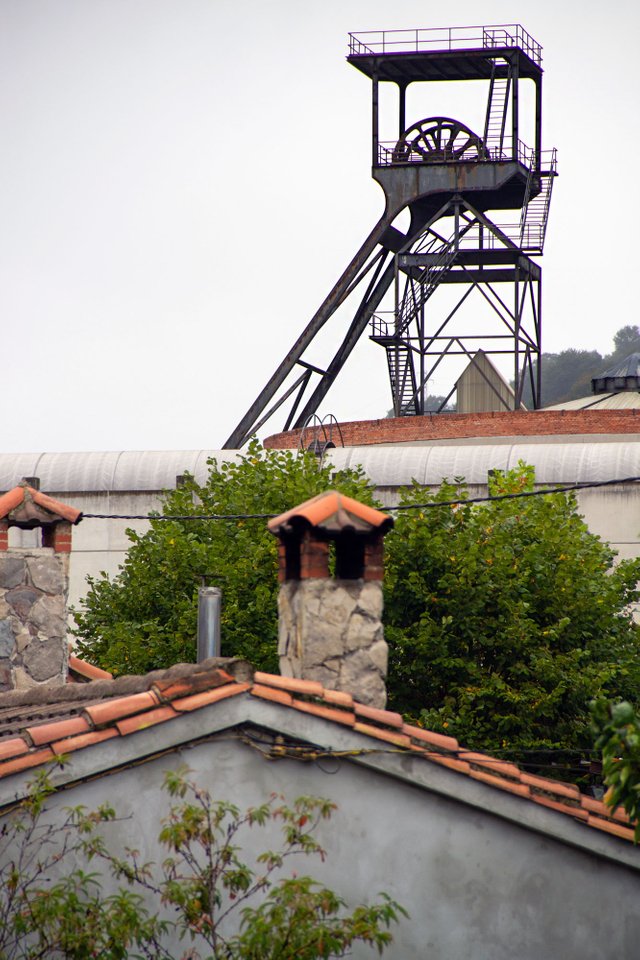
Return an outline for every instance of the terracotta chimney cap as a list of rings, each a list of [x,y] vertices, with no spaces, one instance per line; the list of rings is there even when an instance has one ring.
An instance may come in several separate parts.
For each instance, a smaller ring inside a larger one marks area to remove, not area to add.
[[[45,527],[64,521],[74,524],[79,523],[82,518],[82,511],[62,503],[23,482],[6,493],[0,496],[0,520],[6,519],[9,525],[28,529],[35,527]]]
[[[346,532],[364,536],[374,533],[385,534],[395,523],[391,516],[335,491],[327,491],[268,521],[268,530],[276,536],[288,535],[297,528],[300,530],[309,527],[315,528],[324,538],[333,539]]]

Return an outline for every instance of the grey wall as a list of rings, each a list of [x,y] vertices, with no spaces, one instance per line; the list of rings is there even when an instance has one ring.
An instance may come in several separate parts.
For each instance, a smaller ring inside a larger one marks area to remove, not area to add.
[[[186,762],[197,780],[218,798],[228,799],[242,807],[262,802],[275,790],[290,799],[302,794],[327,796],[338,804],[338,810],[319,836],[328,853],[326,863],[295,861],[294,870],[308,872],[332,887],[351,904],[371,901],[383,890],[404,905],[411,917],[396,929],[394,945],[385,956],[403,960],[621,960],[637,956],[640,928],[638,873],[490,813],[377,771],[334,760],[311,765],[287,760],[266,761],[230,733],[218,741],[208,742],[74,787],[56,798],[60,807],[82,803],[92,808],[107,800],[113,802],[123,819],[108,828],[108,843],[138,848],[142,860],[163,858],[155,839],[167,802],[161,791],[163,770]],[[573,828],[572,820],[474,783],[490,799],[498,793],[497,804],[512,803],[526,815],[528,809]],[[267,849],[275,842],[254,829],[243,841],[245,850]],[[356,958],[373,957],[368,949],[353,951]],[[468,779],[442,770],[456,784]],[[411,774],[413,758],[406,759],[406,773]],[[578,824],[585,835],[598,833]],[[90,754],[110,746],[91,747]]]

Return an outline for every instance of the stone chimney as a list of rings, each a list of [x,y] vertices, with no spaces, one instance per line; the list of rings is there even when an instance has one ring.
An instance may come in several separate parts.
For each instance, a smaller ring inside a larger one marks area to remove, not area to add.
[[[334,491],[316,497],[269,521],[268,528],[279,540],[279,646],[280,668],[282,675],[319,681],[326,688],[350,693],[362,703],[377,707],[385,707],[388,648],[384,639],[382,621],[383,536],[394,524],[390,516]],[[335,564],[335,576],[330,576],[330,563]]]
[[[0,692],[31,687],[41,684],[66,683],[68,667],[68,653],[66,630],[69,560],[72,539],[72,526],[81,520],[82,512],[51,498],[24,482],[0,497]],[[42,546],[29,548],[9,548],[9,527],[42,529]]]

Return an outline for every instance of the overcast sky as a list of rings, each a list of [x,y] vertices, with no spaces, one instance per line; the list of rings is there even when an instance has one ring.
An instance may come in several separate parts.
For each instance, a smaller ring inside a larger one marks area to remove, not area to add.
[[[519,22],[544,46],[544,147],[558,147],[559,168],[545,249],[543,348],[552,352],[575,346],[608,352],[613,333],[624,324],[637,322],[633,172],[640,156],[637,55],[640,4],[634,0],[532,3],[458,0],[449,20],[445,5],[403,0],[108,0],[0,0],[0,311],[3,327],[1,452],[219,448],[329,291],[382,212],[383,195],[370,176],[370,82],[345,62],[348,31]],[[383,416],[391,404],[383,351],[365,340],[320,410],[346,420]],[[267,433],[282,428],[277,416]]]

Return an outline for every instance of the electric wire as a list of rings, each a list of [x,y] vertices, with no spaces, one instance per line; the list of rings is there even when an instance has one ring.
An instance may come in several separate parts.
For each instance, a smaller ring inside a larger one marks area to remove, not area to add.
[[[383,508],[384,512],[399,512],[407,510],[426,510],[439,507],[456,507],[479,503],[488,503],[532,497],[562,494],[594,488],[635,483],[640,481],[640,475],[631,477],[585,482],[554,487],[474,497],[463,497],[447,500],[434,500],[417,504],[402,504]],[[112,514],[82,513],[82,519],[163,521],[172,522],[199,521],[236,521],[273,519],[279,515],[275,513],[213,514],[164,515],[155,513],[145,514]]]

